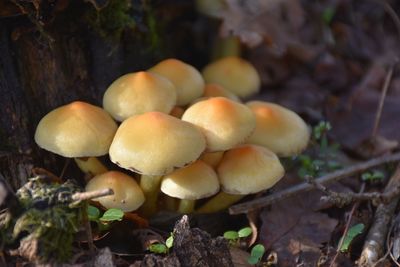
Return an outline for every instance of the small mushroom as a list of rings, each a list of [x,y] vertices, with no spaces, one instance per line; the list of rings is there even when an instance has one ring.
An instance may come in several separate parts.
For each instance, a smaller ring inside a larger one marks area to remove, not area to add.
[[[150,214],[156,210],[157,195],[159,191],[160,180],[162,176],[172,171],[176,168],[182,167],[198,159],[205,148],[205,138],[199,129],[192,124],[180,120],[170,115],[158,112],[148,112],[141,115],[132,116],[123,122],[118,129],[110,148],[109,154],[112,161],[121,167],[142,174],[140,184],[146,196],[146,202],[143,207]]]
[[[259,145],[266,147],[278,155],[284,157],[296,155],[302,152],[306,148],[310,138],[310,129],[300,116],[288,109],[279,105],[262,101],[251,101],[245,104],[252,110],[256,117],[256,127],[251,136],[247,139],[247,143]]]
[[[122,76],[113,82],[108,88],[104,94],[103,99],[103,108],[107,111],[118,121],[122,121],[133,115],[143,114],[144,112],[157,111],[165,113],[169,113],[175,105],[177,97],[175,86],[167,79],[157,74],[143,71],[134,73],[130,73]]]
[[[276,155],[272,152],[261,146],[251,145],[245,144],[226,151],[220,163],[217,168],[217,173],[221,184],[222,192],[214,197],[197,210],[200,212],[214,212],[225,208],[239,200],[246,195],[256,193],[270,188],[276,184],[284,175],[284,169]]]
[[[219,191],[220,187],[217,175],[212,167],[200,160],[198,160],[193,163],[185,167],[176,170],[164,176],[161,183],[161,191],[169,196],[181,199],[178,211],[182,213],[190,213],[194,210],[195,200],[208,197],[215,194]]]
[[[42,148],[49,151],[64,157],[73,158],[82,166],[84,166],[83,170],[91,173],[94,175],[101,173],[107,170],[98,160],[94,158],[86,161],[86,157],[95,157],[107,154],[117,128],[117,124],[106,111],[96,106],[80,101],[76,101],[69,104],[57,108],[48,113],[42,118],[37,126],[35,134],[35,142]]]
[[[208,83],[210,84],[206,84],[204,88],[204,92],[203,96],[206,97],[219,97],[217,96],[225,97],[234,101],[241,102],[240,98],[238,96],[231,92],[227,90],[220,85],[212,83]]]
[[[188,104],[195,99],[199,97],[203,94],[204,88],[204,81],[202,76],[200,72],[192,66],[179,60],[170,58],[162,61],[148,70],[150,72],[158,74],[168,79],[175,85],[177,92],[177,106],[184,106]]]
[[[92,191],[104,189],[109,188],[113,190],[114,194],[109,196],[100,197],[92,200],[100,202],[99,203],[103,206],[108,209],[113,208],[120,209],[125,212],[133,211],[137,209],[144,203],[145,199],[144,195],[140,187],[134,178],[121,172],[117,171],[108,171],[108,172],[98,175],[94,177],[87,183],[86,187],[86,191]]]
[[[203,132],[206,138],[207,144],[207,152],[223,151],[231,148],[245,141],[255,128],[255,116],[247,106],[223,97],[213,97],[196,103],[188,108],[184,113],[181,120],[189,122],[199,127]]]
[[[258,92],[260,88],[261,84],[260,76],[254,66],[249,62],[239,57],[235,56],[231,56],[229,57],[225,57],[215,61],[209,64],[203,69],[202,74],[206,83],[215,83],[220,85],[229,91],[242,98],[245,98],[254,94]]]

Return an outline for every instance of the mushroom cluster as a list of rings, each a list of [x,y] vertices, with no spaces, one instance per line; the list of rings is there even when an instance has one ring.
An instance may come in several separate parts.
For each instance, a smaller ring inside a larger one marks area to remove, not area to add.
[[[197,212],[212,212],[225,208],[246,195],[269,189],[283,177],[284,171],[278,157],[296,155],[306,148],[310,134],[307,125],[297,114],[279,105],[261,101],[241,102],[245,98],[258,92],[261,84],[259,75],[253,65],[242,58],[232,56],[223,58],[208,64],[201,73],[191,65],[176,59],[167,59],[146,70],[124,75],[115,80],[106,90],[103,97],[103,109],[84,102],[75,102],[51,111],[40,121],[34,138],[40,147],[63,156],[78,158],[77,162],[81,169],[96,175],[88,183],[86,189],[91,190],[111,187],[116,195],[97,199],[106,208],[119,208],[125,211],[135,210],[142,204],[141,211],[146,215],[152,215],[159,207],[158,197],[161,190],[166,198],[180,199],[178,211],[187,213],[195,210],[195,200],[211,197]],[[108,154],[113,163],[140,176],[140,182],[120,171],[109,171],[94,157]]]

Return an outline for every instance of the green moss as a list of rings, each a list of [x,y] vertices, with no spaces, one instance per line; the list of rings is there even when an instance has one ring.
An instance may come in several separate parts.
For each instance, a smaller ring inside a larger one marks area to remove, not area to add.
[[[116,41],[119,41],[124,30],[129,28],[132,29],[134,28],[136,24],[132,14],[131,15],[132,8],[131,1],[127,0],[110,0],[107,5],[103,8],[99,10],[92,8],[88,11],[87,16],[87,20],[94,30],[99,33],[102,37]]]

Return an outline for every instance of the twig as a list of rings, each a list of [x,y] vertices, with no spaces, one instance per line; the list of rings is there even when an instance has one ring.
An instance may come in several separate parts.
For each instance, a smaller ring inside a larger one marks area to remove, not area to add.
[[[339,242],[336,252],[336,253],[331,262],[329,267],[333,267],[336,260],[340,252],[340,248],[342,247],[345,237],[347,234],[351,224],[352,218],[355,212],[358,207],[360,202],[355,202],[351,210],[344,230],[343,235]],[[363,193],[365,189],[365,183],[362,183],[362,186],[360,190],[359,189],[359,193]]]
[[[357,201],[371,201],[376,206],[379,204],[383,203],[387,204],[395,198],[400,196],[400,185],[396,186],[388,191],[381,193],[376,192],[362,193],[363,192],[355,193],[349,192],[343,193],[330,190],[326,187],[320,183],[316,183],[314,179],[307,179],[307,182],[313,185],[315,188],[320,190],[326,194],[326,196],[322,196],[320,200],[324,202],[333,204],[339,207],[345,206]]]
[[[373,266],[379,259],[383,253],[383,249],[384,247],[387,234],[390,224],[392,216],[396,208],[399,198],[399,196],[390,203],[386,205],[385,204],[381,204],[377,207],[374,218],[374,221],[369,231],[360,257],[358,261],[358,266]],[[396,187],[400,185],[400,163],[395,172],[392,176],[389,182],[385,188],[385,192],[391,191],[391,188]]]
[[[375,139],[376,138],[380,123],[381,119],[382,112],[387,93],[390,83],[392,79],[394,68],[397,62],[397,59],[396,62],[392,64],[386,76],[385,81],[383,86],[379,103],[378,108],[376,112],[376,115],[373,128],[371,135],[371,139]]]
[[[261,208],[292,196],[301,192],[309,191],[315,187],[307,183],[302,183],[280,191],[270,195],[239,204],[232,206],[229,210],[229,214],[235,214],[246,213],[249,211]],[[364,171],[370,168],[383,164],[391,162],[395,162],[400,160],[400,152],[389,155],[386,155],[369,160],[334,172],[323,176],[315,180],[317,183],[322,184],[330,183],[341,179]]]
[[[85,192],[79,192],[72,195],[72,201],[82,201],[96,198],[105,196],[112,195],[114,194],[113,190],[109,188],[107,188],[105,189],[100,190]]]

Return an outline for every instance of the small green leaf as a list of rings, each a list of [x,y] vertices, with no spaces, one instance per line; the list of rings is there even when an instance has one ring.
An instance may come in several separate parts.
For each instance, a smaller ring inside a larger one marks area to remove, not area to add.
[[[374,180],[381,180],[385,178],[383,177],[385,177],[383,172],[379,171],[377,171],[377,170],[373,172],[372,175]]]
[[[246,227],[241,229],[236,233],[238,233],[238,237],[241,238],[247,237],[252,234],[252,229],[250,227]]]
[[[335,161],[330,160],[330,161],[327,162],[328,167],[333,170],[338,169],[340,169],[342,167],[340,163]]]
[[[343,240],[343,242],[340,248],[340,251],[343,252],[347,252],[350,245],[352,241],[355,237],[363,232],[365,226],[363,226],[365,225],[361,223],[353,226],[349,229],[346,235]]]
[[[168,249],[172,248],[174,239],[173,235],[171,234],[166,240],[165,244]]]
[[[102,221],[108,222],[113,221],[121,221],[124,215],[124,213],[123,211],[119,209],[111,208],[106,211],[100,219]]]
[[[154,253],[161,254],[166,254],[168,251],[168,249],[166,245],[158,243],[154,244],[151,244],[148,248],[148,250]]]
[[[331,7],[327,7],[322,13],[322,18],[326,25],[330,24],[335,14],[335,8]]]
[[[372,174],[368,172],[366,172],[361,175],[361,179],[364,181],[368,181],[372,180],[371,177],[372,179]]]
[[[248,259],[248,263],[251,264],[255,265],[255,264],[259,263],[265,252],[265,248],[262,244],[258,244],[254,246],[251,251],[250,256]]]
[[[87,210],[87,214],[90,221],[97,221],[100,215],[100,210],[97,208],[91,205],[88,205]]]
[[[223,236],[224,236],[225,239],[230,240],[235,240],[239,238],[239,235],[237,231],[229,231],[225,232]]]

